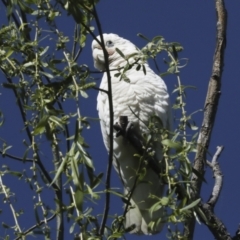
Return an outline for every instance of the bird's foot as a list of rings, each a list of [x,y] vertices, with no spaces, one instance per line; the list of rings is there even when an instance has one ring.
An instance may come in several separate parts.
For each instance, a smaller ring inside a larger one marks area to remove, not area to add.
[[[132,129],[133,129],[134,126],[133,123],[128,121],[128,117],[126,116],[120,116],[119,120],[119,124],[117,121],[117,123],[113,125],[114,130],[116,130],[117,131],[116,136],[117,137],[121,136],[126,137],[130,134]]]

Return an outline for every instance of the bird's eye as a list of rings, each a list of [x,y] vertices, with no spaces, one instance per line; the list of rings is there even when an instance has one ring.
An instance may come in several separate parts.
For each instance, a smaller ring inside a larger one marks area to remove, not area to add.
[[[109,41],[106,42],[106,47],[110,47],[114,46],[113,42],[109,40]]]

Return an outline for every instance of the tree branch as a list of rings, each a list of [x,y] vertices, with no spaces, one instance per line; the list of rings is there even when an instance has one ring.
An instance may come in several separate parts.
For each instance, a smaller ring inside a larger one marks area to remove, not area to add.
[[[108,54],[105,48],[103,36],[103,34],[100,21],[93,1],[92,0],[93,8],[93,14],[95,18],[97,27],[99,32],[100,38],[100,44],[102,48],[104,55],[108,85],[108,93],[107,91],[109,106],[110,125],[109,128],[109,138],[110,142],[109,149],[109,153],[107,170],[105,186],[107,191],[106,192],[106,198],[104,211],[101,224],[99,231],[99,235],[103,236],[106,223],[110,206],[110,192],[107,190],[110,189],[111,172],[113,159],[113,132],[114,116],[113,107],[112,96],[112,92],[111,77],[109,67]],[[94,38],[98,43],[99,41],[94,35]],[[94,34],[91,32],[90,30],[90,34]]]
[[[224,62],[224,52],[226,44],[227,13],[225,7],[224,0],[215,0],[215,4],[217,16],[217,23],[216,46],[214,56],[212,73],[210,79],[209,84],[204,110],[204,114],[203,121],[198,140],[198,144],[197,151],[193,165],[193,168],[199,172],[199,174],[204,175],[204,165],[206,161],[206,154],[209,145],[217,111],[218,103],[220,97],[221,81],[222,74]],[[185,225],[184,236],[188,239],[193,239],[194,230],[195,226],[195,219],[192,215]],[[202,180],[195,175],[193,175],[192,182],[193,188],[192,197],[194,200],[198,198],[201,190]]]
[[[222,187],[223,181],[223,177],[218,161],[217,161],[220,156],[221,153],[223,149],[223,146],[219,146],[218,145],[217,150],[213,157],[212,162],[208,162],[207,160],[208,167],[209,165],[212,169],[214,175],[215,181],[215,182],[212,193],[207,203],[208,204],[212,206],[212,208],[214,208],[220,195]]]
[[[205,223],[205,220],[204,222],[213,235],[216,240],[232,240],[232,239],[225,226],[221,220],[215,215],[212,206],[208,203],[203,203],[199,205],[201,209],[205,215],[208,221],[208,224]]]
[[[49,183],[49,185],[52,181],[52,179],[48,172],[45,168],[44,164],[43,164],[39,155],[37,151],[36,154],[37,163],[43,174]],[[18,95],[18,93],[16,89],[13,89],[13,92],[14,94],[19,108],[24,125],[27,121],[23,105]],[[26,130],[28,138],[32,145],[32,137],[31,132],[29,126],[26,126]],[[13,82],[12,80],[7,74],[4,70],[4,69],[1,68],[8,82],[12,84]],[[54,189],[54,191],[58,191],[59,190],[56,184],[54,182],[52,185]]]
[[[45,224],[55,218],[56,214],[54,213],[52,216],[47,219],[45,219],[34,225],[24,232],[21,233],[21,236],[20,236],[14,239],[17,240],[23,239],[23,236],[27,236],[26,235],[31,232],[36,228],[37,228],[45,223]]]
[[[232,239],[225,226],[221,220],[214,214],[214,210],[215,204],[216,204],[221,192],[223,181],[222,179],[223,177],[218,161],[218,159],[220,155],[223,150],[223,146],[218,146],[216,152],[213,157],[211,162],[207,162],[207,163],[212,169],[214,175],[215,181],[214,187],[213,188],[212,193],[207,203],[202,203],[201,202],[200,207],[202,211],[205,215],[207,219],[207,222],[203,221],[207,226],[215,238],[215,239],[220,240],[224,239],[225,240],[230,240]]]
[[[23,162],[34,162],[34,160],[37,164],[38,162],[33,159],[28,159],[30,158],[23,159],[23,158],[12,155],[5,153],[1,150],[0,151],[0,155],[1,153],[3,157],[9,157],[9,158]]]
[[[62,206],[63,199],[62,198],[62,174],[60,174],[56,181],[56,185],[58,186],[59,191],[56,191],[55,195],[56,197],[56,210],[57,214],[56,216],[57,234],[56,239],[59,240],[63,240],[64,238],[64,220]],[[61,158],[58,146],[58,143],[55,136],[54,135],[54,140],[52,144],[52,148],[53,160],[56,173],[59,168],[61,163]]]

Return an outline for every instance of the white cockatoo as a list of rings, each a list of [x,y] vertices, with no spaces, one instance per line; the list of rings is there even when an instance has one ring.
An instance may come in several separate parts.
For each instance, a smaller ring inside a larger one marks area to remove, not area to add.
[[[114,123],[118,123],[121,116],[127,116],[129,122],[133,124],[135,130],[140,134],[148,131],[147,126],[150,116],[158,116],[161,120],[164,128],[169,129],[171,120],[171,110],[169,102],[169,95],[164,81],[156,74],[151,69],[147,63],[144,63],[146,73],[141,69],[136,70],[137,64],[134,64],[125,74],[129,81],[125,81],[114,75],[128,63],[116,50],[117,47],[124,55],[126,58],[134,53],[141,54],[141,52],[134,44],[127,40],[111,33],[112,34],[103,34],[104,44],[106,50],[108,54],[108,60],[111,78],[113,108],[114,116]],[[131,204],[125,218],[125,228],[131,229],[130,233],[143,234],[154,234],[160,232],[163,226],[162,220],[165,212],[162,208],[150,213],[149,209],[163,196],[164,186],[160,178],[152,168],[147,167],[146,173],[142,181],[137,184],[133,191],[130,202]],[[133,155],[138,152],[131,143],[122,136],[114,136],[113,149],[113,165],[123,183],[125,195],[128,195],[133,188],[136,177],[136,173],[139,167],[139,158]],[[109,139],[110,120],[108,94],[100,90],[97,98],[97,107],[99,115],[104,143],[109,152]],[[104,54],[101,46],[95,39],[92,43],[94,66],[101,71],[106,70],[106,64],[104,58]],[[160,143],[156,145],[154,150],[159,168],[163,157]],[[99,88],[108,91],[108,83],[107,74],[105,71]],[[128,62],[132,63],[136,62],[133,56]],[[149,197],[154,194],[157,198]],[[96,38],[100,41],[100,35]],[[152,228],[148,228],[151,222]],[[152,222],[156,222],[152,226]]]

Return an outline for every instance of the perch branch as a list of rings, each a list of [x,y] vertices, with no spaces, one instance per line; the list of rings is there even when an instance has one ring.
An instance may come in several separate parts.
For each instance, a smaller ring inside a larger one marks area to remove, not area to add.
[[[201,209],[205,215],[208,220],[207,228],[208,226],[208,228],[211,232],[216,240],[232,240],[232,239],[225,226],[221,220],[214,214],[212,206],[208,203],[202,203],[200,206]],[[204,223],[206,224],[205,221]]]
[[[216,46],[214,56],[212,72],[209,83],[204,110],[203,120],[198,139],[198,144],[197,151],[193,165],[194,169],[199,172],[200,175],[204,175],[204,167],[206,160],[206,153],[210,142],[212,130],[214,125],[219,99],[220,98],[221,80],[224,62],[224,54],[226,42],[227,13],[225,7],[224,0],[215,0],[215,4],[217,16],[217,25],[216,42]],[[191,216],[185,225],[184,236],[188,239],[193,239],[194,230],[195,226],[195,220],[194,216]],[[192,185],[194,190],[192,193],[192,198],[196,200],[199,196],[201,190],[202,180],[195,175],[193,175],[192,180]]]

